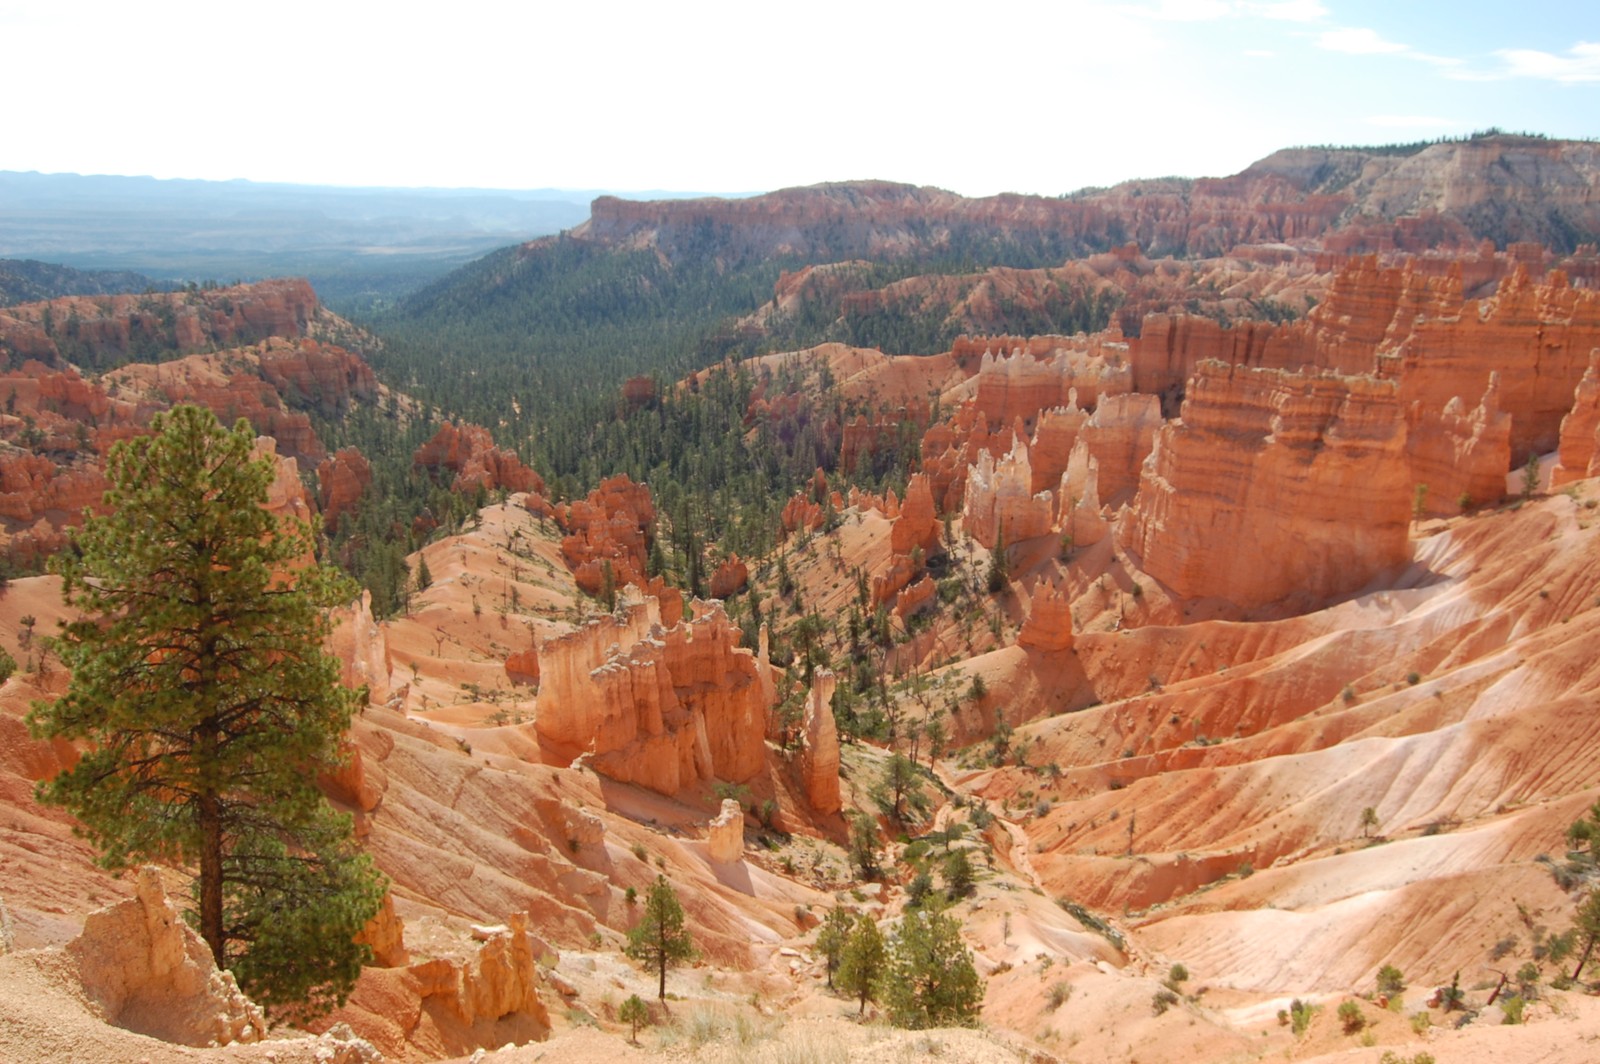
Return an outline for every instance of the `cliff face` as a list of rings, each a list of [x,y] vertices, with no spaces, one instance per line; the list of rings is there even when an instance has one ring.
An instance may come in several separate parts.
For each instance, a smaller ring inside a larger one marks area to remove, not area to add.
[[[1559,269],[1537,282],[1514,260],[1492,296],[1481,300],[1462,298],[1462,270],[1454,263],[1442,273],[1425,262],[1408,260],[1397,266],[1380,266],[1375,257],[1352,259],[1337,275],[1325,299],[1305,319],[1278,327],[1246,323],[1232,329],[1189,316],[1150,316],[1130,355],[1136,389],[1173,394],[1201,361],[1212,357],[1234,365],[1369,374],[1397,382],[1401,401],[1416,408],[1412,421],[1425,429],[1419,439],[1462,432],[1459,409],[1446,413],[1453,401],[1471,405],[1491,390],[1491,374],[1507,370],[1493,390],[1498,410],[1509,417],[1509,469],[1533,453],[1554,450],[1575,389],[1587,369],[1590,351],[1600,344],[1600,292],[1573,287]],[[1417,483],[1430,483],[1430,496],[1438,501],[1443,481],[1437,454],[1417,456]],[[1487,488],[1488,474],[1468,473],[1476,500]]]
[[[1575,390],[1571,409],[1561,423],[1559,463],[1552,477],[1553,487],[1600,473],[1595,457],[1600,451],[1600,394],[1600,349],[1591,352],[1589,366]]]
[[[717,602],[695,603],[696,618],[663,627],[657,600],[633,597],[615,616],[591,622],[573,633],[544,641],[539,648],[541,684],[535,726],[547,763],[565,765],[587,752],[589,764],[603,775],[670,795],[714,778],[735,782],[749,780],[765,766],[764,742],[770,698],[762,681],[759,662],[750,650],[738,647],[739,633]]]
[[[686,253],[709,232],[719,234],[717,251],[726,255],[796,255],[826,262],[877,255],[893,256],[950,246],[975,231],[1003,239],[1040,234],[1064,251],[1103,250],[1132,240],[1149,253],[1219,255],[1240,244],[1306,241],[1345,231],[1351,250],[1405,249],[1423,243],[1467,247],[1486,236],[1500,242],[1535,240],[1565,248],[1600,231],[1600,208],[1592,197],[1600,178],[1600,159],[1593,144],[1496,135],[1463,143],[1432,145],[1410,156],[1370,154],[1358,150],[1293,149],[1277,153],[1228,178],[1141,180],[1065,198],[1009,195],[969,200],[938,189],[868,181],[793,188],[745,199],[633,202],[605,196],[593,201],[590,220],[570,236],[623,245],[657,247],[674,256]]]
[[[136,361],[170,352],[188,353],[207,348],[243,347],[270,338],[301,339],[318,312],[318,301],[308,282],[298,279],[282,279],[202,291],[66,298],[6,308],[0,312],[0,354],[10,366],[32,357],[57,368],[66,364],[108,366],[131,360]]]
[[[1182,597],[1219,598],[1249,609],[1298,594],[1317,601],[1358,589],[1380,573],[1407,563],[1411,486],[1405,458],[1406,422],[1395,383],[1367,378],[1302,374],[1202,363],[1191,381],[1181,420],[1162,428],[1130,518],[1119,528],[1119,543],[1141,559],[1144,570]]]

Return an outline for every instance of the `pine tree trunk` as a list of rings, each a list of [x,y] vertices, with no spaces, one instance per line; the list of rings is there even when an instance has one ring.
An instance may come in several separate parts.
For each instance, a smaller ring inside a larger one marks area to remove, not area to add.
[[[224,940],[222,870],[222,812],[220,799],[214,793],[199,797],[199,825],[202,837],[200,860],[200,934],[208,946],[219,969],[224,967]]]
[[[659,974],[658,997],[661,1001],[665,1001],[665,978],[667,967],[667,953],[664,944],[659,955]]]
[[[1596,936],[1590,935],[1583,954],[1578,963],[1571,977],[1572,981],[1577,981],[1578,977],[1588,960],[1595,944],[1596,940]]]

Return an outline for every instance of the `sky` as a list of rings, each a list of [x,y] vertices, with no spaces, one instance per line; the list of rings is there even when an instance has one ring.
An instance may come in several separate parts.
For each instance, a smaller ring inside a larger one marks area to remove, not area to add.
[[[1600,137],[1600,1],[1426,0],[982,0],[811,0],[791,4],[630,2],[277,0],[250,4],[181,0],[0,0],[0,33],[9,90],[0,140],[0,169],[395,187],[646,189],[736,193],[859,178],[893,179],[982,196],[1004,191],[1053,194],[1140,177],[1232,174],[1282,146],[1413,141],[1495,127],[1567,137]]]

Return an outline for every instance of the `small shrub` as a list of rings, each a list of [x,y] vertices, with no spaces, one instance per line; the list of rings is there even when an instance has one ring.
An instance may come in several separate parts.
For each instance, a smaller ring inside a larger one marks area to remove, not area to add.
[[[1420,683],[1422,676],[1416,671],[1407,672],[1406,679],[1408,685],[1414,686]]]
[[[625,892],[625,903],[631,906],[635,905],[637,901],[637,889],[633,886],[628,886]]]
[[[1176,985],[1187,981],[1189,977],[1189,973],[1185,965],[1181,963],[1176,963],[1170,968],[1167,981],[1169,985]]]
[[[1366,1024],[1366,1019],[1358,1003],[1352,1000],[1346,1000],[1339,1005],[1338,1014],[1345,1034],[1354,1034],[1361,1030]]]
[[[1398,968],[1390,964],[1386,964],[1378,970],[1376,981],[1377,992],[1392,997],[1404,991],[1406,985],[1403,974]]]
[[[1298,1037],[1305,1033],[1317,1008],[1314,1004],[1296,998],[1292,1001],[1288,1011],[1293,1033]]]
[[[1379,1064],[1435,1064],[1435,1058],[1425,1051],[1421,1051],[1411,1056],[1401,1056],[1390,1050],[1386,1050],[1380,1059]]]
[[[1503,1024],[1514,1025],[1522,1023],[1525,1001],[1521,996],[1513,996],[1502,1001]]]
[[[1052,985],[1047,994],[1047,1000],[1051,1010],[1058,1009],[1071,998],[1073,987],[1069,982],[1062,980]]]
[[[1158,1016],[1163,1014],[1172,1006],[1179,1003],[1180,997],[1170,989],[1164,987],[1156,992],[1152,999],[1152,1013]]]
[[[1418,1034],[1423,1034],[1431,1027],[1431,1018],[1428,1012],[1424,1011],[1420,1011],[1413,1014],[1410,1018],[1410,1024],[1413,1031]]]

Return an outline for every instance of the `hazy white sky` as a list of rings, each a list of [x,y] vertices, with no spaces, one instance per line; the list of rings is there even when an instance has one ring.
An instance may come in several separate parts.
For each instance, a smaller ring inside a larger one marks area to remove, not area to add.
[[[751,191],[870,176],[940,186],[974,196],[1008,190],[1050,194],[1142,176],[1228,174],[1283,145],[1414,140],[1494,126],[1574,137],[1600,135],[1600,4],[1593,0],[1425,2],[1421,0],[987,0],[967,3],[812,0],[802,3],[592,3],[282,0],[245,4],[214,0],[0,0],[0,42],[8,80],[0,169],[395,186],[542,187]]]

